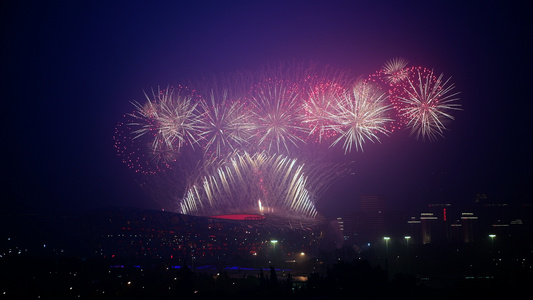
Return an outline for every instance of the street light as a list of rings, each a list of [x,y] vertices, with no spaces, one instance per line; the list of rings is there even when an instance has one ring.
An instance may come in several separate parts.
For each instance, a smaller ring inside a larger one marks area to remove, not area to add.
[[[491,237],[491,242],[493,248],[494,241],[494,238],[497,236],[494,234],[489,234],[490,239]]]
[[[404,236],[404,237],[406,241],[406,250],[407,256],[406,254],[407,262],[407,269],[408,273],[410,273],[410,269],[409,256],[409,252],[408,245],[409,239],[412,237],[410,236]]]
[[[404,236],[404,237],[406,241],[406,245],[408,246],[408,242],[411,237],[412,236]]]
[[[274,239],[270,241],[273,246],[273,258],[275,258],[275,255],[276,245],[278,242],[278,240]]]
[[[386,248],[385,264],[385,268],[387,276],[387,279],[389,275],[388,274],[389,270],[388,272],[388,245],[390,238],[389,236],[385,236],[383,239],[385,240]]]
[[[384,238],[386,246],[387,253],[388,255],[388,245],[390,238],[391,237],[385,236]]]

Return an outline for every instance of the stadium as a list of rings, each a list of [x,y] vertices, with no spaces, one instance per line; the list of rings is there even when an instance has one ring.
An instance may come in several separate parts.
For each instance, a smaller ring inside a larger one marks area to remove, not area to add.
[[[97,211],[85,217],[84,226],[89,233],[87,241],[89,246],[87,255],[109,259],[115,265],[126,265],[133,261],[149,263],[159,262],[170,266],[193,265],[197,268],[220,265],[229,266],[236,265],[255,269],[266,268],[271,264],[290,269],[308,268],[310,259],[318,257],[320,241],[323,237],[323,232],[319,222],[298,222],[275,216],[239,215],[212,217],[214,218],[186,215],[171,212],[132,208],[110,208]]]

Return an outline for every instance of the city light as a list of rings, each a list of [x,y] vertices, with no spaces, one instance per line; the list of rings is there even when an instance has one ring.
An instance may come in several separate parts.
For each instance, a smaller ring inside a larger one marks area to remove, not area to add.
[[[275,254],[276,249],[276,245],[278,242],[278,240],[274,240],[276,239],[269,241],[272,243],[273,247],[273,251]]]
[[[489,236],[491,239],[491,244],[493,247],[494,243],[494,238],[497,236],[494,234],[489,234]]]
[[[385,240],[387,254],[388,254],[389,244],[390,237],[389,236],[385,236],[383,239]]]

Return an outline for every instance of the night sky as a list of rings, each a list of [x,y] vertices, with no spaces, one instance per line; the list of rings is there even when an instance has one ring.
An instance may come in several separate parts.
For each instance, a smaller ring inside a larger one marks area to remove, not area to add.
[[[442,138],[435,142],[417,140],[404,132],[383,138],[379,144],[366,143],[364,152],[352,152],[342,159],[356,162],[355,174],[338,181],[318,204],[319,211],[329,217],[357,208],[357,200],[361,194],[383,194],[392,208],[405,208],[427,202],[471,203],[477,193],[485,193],[491,200],[512,203],[531,202],[531,140],[532,23],[529,19],[533,12],[527,1],[483,1],[476,5],[463,1],[354,1],[275,1],[20,1],[8,1],[0,6],[1,91],[4,108],[3,129],[2,206],[12,209],[42,212],[55,211],[81,212],[104,206],[160,207],[142,193],[131,173],[120,161],[113,146],[114,128],[123,114],[132,111],[131,100],[143,100],[143,90],[182,83],[207,75],[257,69],[273,61],[310,60],[365,76],[379,70],[387,60],[397,57],[407,58],[411,66],[424,66],[451,77],[460,95],[463,110],[454,112],[455,118]]]

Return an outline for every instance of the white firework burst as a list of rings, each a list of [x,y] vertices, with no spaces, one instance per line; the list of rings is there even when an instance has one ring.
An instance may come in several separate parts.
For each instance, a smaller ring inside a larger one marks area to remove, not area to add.
[[[363,143],[367,140],[374,142],[379,140],[378,134],[388,135],[390,133],[386,127],[388,123],[393,120],[388,117],[388,112],[392,107],[386,104],[387,94],[366,82],[358,82],[353,88],[351,93],[347,94],[335,107],[335,112],[330,118],[336,123],[331,127],[340,134],[336,140],[330,145],[333,147],[342,140],[345,153],[351,152],[353,146],[358,150],[363,150]]]
[[[308,129],[301,125],[301,115],[299,111],[301,108],[299,101],[299,93],[292,88],[289,88],[287,83],[282,81],[268,80],[264,84],[257,86],[252,96],[252,112],[255,125],[257,142],[259,147],[264,148],[268,151],[284,151],[289,152],[289,144],[297,146],[299,142],[304,143],[302,137],[307,134]]]
[[[150,135],[153,137],[152,144],[150,148],[156,152],[161,150],[165,152],[170,151],[174,151],[179,152],[182,147],[187,144],[192,146],[198,142],[200,130],[200,117],[196,108],[197,104],[191,95],[184,94],[172,88],[164,90],[157,89],[157,92],[152,91],[152,98],[145,93],[147,100],[147,104],[141,105],[136,102],[134,104],[137,109],[136,113],[130,115],[137,120],[129,125],[136,129],[132,132],[135,139],[145,135]]]
[[[249,111],[245,109],[243,101],[231,101],[227,99],[227,90],[222,95],[221,101],[217,103],[214,93],[211,93],[211,103],[209,104],[205,101],[201,101],[200,105],[203,112],[203,116],[201,126],[202,138],[205,143],[204,149],[206,154],[218,156],[231,152],[247,144],[253,132],[253,125],[250,123],[251,115]]]

